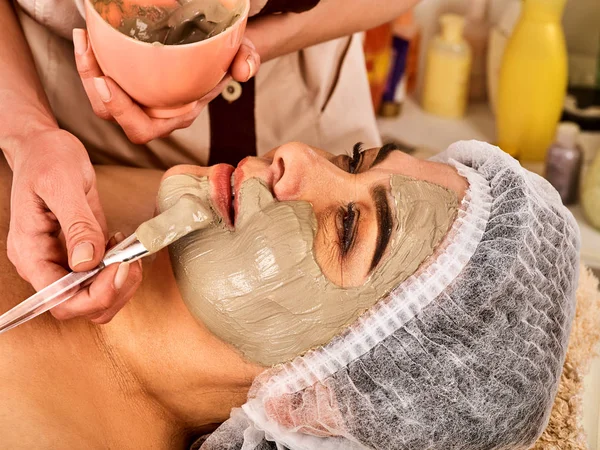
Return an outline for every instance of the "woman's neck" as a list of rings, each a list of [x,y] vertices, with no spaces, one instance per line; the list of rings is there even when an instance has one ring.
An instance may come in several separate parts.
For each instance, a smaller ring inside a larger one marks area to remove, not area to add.
[[[144,265],[144,280],[134,299],[108,325],[93,328],[94,338],[105,361],[109,375],[106,379],[107,395],[113,397],[105,405],[121,402],[121,408],[115,409],[116,405],[111,406],[110,420],[115,424],[131,422],[133,416],[137,416],[141,424],[140,430],[148,429],[148,420],[168,441],[168,448],[182,448],[191,436],[209,432],[229,417],[231,409],[244,403],[253,378],[265,369],[246,362],[234,349],[219,340],[189,314],[179,294],[171,269],[167,253],[162,251]],[[131,442],[131,433],[114,433],[115,438]],[[119,442],[114,442],[114,448],[126,448]]]

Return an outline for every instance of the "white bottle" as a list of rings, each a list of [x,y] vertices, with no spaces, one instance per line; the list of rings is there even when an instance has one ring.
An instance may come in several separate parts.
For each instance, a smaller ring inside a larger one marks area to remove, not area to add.
[[[461,118],[465,113],[469,90],[469,81],[471,62],[471,50],[469,44],[464,38],[463,33],[465,22],[464,17],[454,14],[445,14],[440,18],[441,32],[432,41],[428,49],[426,70],[424,82],[423,97],[423,107],[426,112],[448,118]]]
[[[490,27],[487,18],[487,14],[488,0],[470,0],[466,18],[466,22],[464,34],[465,39],[469,42],[472,52],[472,64],[469,88],[469,100],[477,102],[485,101],[487,94],[487,81],[486,77],[488,40],[490,32]]]
[[[520,0],[508,0],[506,6],[506,8],[497,25],[493,27],[490,33],[487,57],[487,88],[491,109],[495,114],[497,105],[497,96],[500,73],[505,48],[509,39],[512,34],[521,14],[522,4]]]

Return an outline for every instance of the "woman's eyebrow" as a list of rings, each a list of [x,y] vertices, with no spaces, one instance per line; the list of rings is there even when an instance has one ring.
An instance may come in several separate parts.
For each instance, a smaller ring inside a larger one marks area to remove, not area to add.
[[[388,155],[394,151],[402,151],[396,144],[391,143],[385,145],[380,148],[376,157],[370,165],[369,169],[381,163],[386,159]]]
[[[393,222],[387,196],[386,189],[382,186],[376,186],[371,191],[371,195],[376,208],[376,217],[378,228],[375,251],[370,267],[369,272],[371,272],[379,263],[389,243],[392,232],[392,226]]]

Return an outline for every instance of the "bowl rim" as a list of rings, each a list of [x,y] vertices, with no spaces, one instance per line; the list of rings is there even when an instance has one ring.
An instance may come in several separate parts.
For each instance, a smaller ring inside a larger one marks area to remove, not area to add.
[[[233,29],[239,24],[248,18],[250,7],[250,0],[239,0],[245,2],[245,8],[236,22],[218,34],[209,38],[194,42],[185,44],[179,44],[169,45],[161,44],[157,46],[155,43],[151,43],[132,38],[126,34],[121,32],[115,28],[104,19],[95,8],[91,0],[84,0],[87,7],[85,8],[86,14],[85,20],[87,26],[87,11],[91,10],[94,15],[109,28],[114,32],[128,40],[140,45],[153,48],[161,47],[168,48],[188,48],[192,46],[199,46],[206,45],[219,37],[223,37],[229,34],[233,33]]]

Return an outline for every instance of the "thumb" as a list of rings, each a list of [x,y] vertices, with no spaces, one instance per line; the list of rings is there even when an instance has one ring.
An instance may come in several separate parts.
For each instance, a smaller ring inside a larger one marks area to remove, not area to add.
[[[72,192],[68,198],[60,200],[55,203],[46,201],[47,205],[56,217],[64,234],[68,253],[69,266],[74,270],[79,271],[90,270],[98,265],[104,255],[105,247],[105,239],[103,231],[91,208],[83,191],[77,192]]]
[[[260,56],[256,50],[254,44],[249,39],[245,38],[242,43],[232,63],[230,70],[232,77],[239,82],[245,82],[256,75],[261,63],[261,59]]]

